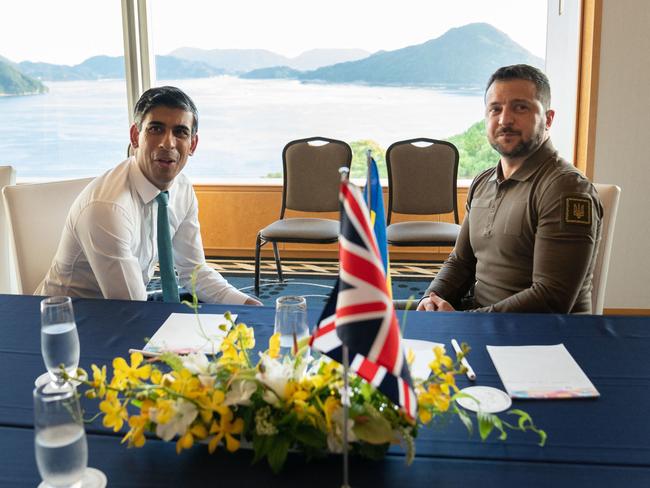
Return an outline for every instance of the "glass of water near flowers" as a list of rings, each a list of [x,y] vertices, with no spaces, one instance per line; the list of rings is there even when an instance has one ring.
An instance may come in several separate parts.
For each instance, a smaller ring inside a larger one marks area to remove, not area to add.
[[[66,382],[63,376],[63,370],[70,376],[74,376],[78,366],[80,354],[80,346],[71,299],[66,296],[56,296],[46,298],[41,301],[41,349],[43,360],[50,376],[44,375],[37,379],[37,385],[50,381],[52,385],[62,387]]]
[[[35,453],[38,469],[43,481],[38,488],[100,488],[106,486],[106,477],[102,472],[92,468],[87,468],[88,450],[82,415],[75,388],[57,388],[48,382],[37,387],[34,391],[34,409]]]

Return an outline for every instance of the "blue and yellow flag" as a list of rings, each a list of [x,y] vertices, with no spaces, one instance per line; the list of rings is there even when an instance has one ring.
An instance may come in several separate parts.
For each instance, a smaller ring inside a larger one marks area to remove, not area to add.
[[[386,233],[386,220],[384,206],[383,194],[379,176],[379,172],[374,158],[369,157],[368,170],[368,180],[364,192],[364,196],[370,213],[370,217],[377,243],[382,259],[386,276],[388,292],[392,297],[392,286],[390,276],[390,266],[388,254],[388,249]]]

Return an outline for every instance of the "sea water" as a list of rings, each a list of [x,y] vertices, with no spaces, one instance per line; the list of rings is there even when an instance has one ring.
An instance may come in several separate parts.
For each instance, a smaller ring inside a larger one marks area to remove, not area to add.
[[[58,378],[60,375],[60,366],[62,363],[68,375],[73,375],[79,363],[80,347],[75,322],[51,325],[41,328],[41,346],[42,354],[46,367],[51,374]]]
[[[87,441],[83,427],[75,423],[71,423],[46,428],[37,432],[35,440],[35,450],[37,465],[42,478],[50,485],[54,487],[65,487],[72,486],[82,478],[87,465]]]

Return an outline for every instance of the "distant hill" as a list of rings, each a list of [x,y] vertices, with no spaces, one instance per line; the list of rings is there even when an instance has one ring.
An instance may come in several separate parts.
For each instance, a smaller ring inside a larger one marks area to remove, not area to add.
[[[276,67],[264,68],[256,69],[240,75],[240,78],[251,79],[295,79],[299,78],[302,72],[291,68],[287,66],[278,66]]]
[[[294,69],[304,71],[317,69],[326,66],[344,62],[359,60],[368,57],[371,53],[361,49],[313,49],[304,52],[298,56],[290,59],[288,66]]]
[[[391,51],[382,51],[360,60],[341,63],[301,73],[298,78],[305,81],[318,81],[336,83],[364,83],[378,85],[424,85],[483,86],[492,72],[500,66],[518,63],[525,63],[542,68],[545,62],[540,58],[535,56],[511,39],[503,32],[486,23],[476,23],[451,29],[441,36],[425,43]],[[295,74],[291,72],[290,77],[294,78]]]
[[[291,58],[263,49],[217,49],[209,50],[194,48],[184,47],[172,51],[169,55],[184,59],[203,62],[232,74],[238,74],[271,67],[287,67],[298,70],[311,70],[332,64],[361,59],[368,56],[369,52],[359,49],[315,49],[304,52],[297,57]]]
[[[23,73],[29,76],[43,80],[52,81],[90,80],[101,79],[121,79],[125,77],[124,57],[94,56],[77,65],[72,66],[43,63],[37,63],[26,61],[20,63],[16,66]],[[161,80],[166,79],[200,78],[221,75],[225,71],[210,66],[204,63],[190,61],[169,56],[156,56],[156,68],[157,78]]]
[[[267,50],[259,49],[218,49],[208,50],[195,48],[183,47],[170,52],[169,55],[179,58],[206,63],[212,67],[221,69],[229,73],[237,73],[244,72],[266,67],[288,65],[287,58],[283,56]]]
[[[17,70],[10,61],[3,57],[0,61],[0,95],[23,95],[45,93],[48,88],[39,81],[28,76]]]

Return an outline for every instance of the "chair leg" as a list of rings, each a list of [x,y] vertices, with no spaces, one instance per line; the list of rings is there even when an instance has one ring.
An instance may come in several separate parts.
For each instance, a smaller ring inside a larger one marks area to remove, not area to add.
[[[254,291],[256,296],[259,296],[260,292],[260,251],[262,246],[261,239],[261,235],[258,233],[256,240],[255,255],[255,260],[254,283]]]
[[[283,283],[283,277],[281,264],[278,247],[276,241],[271,244],[273,245],[273,249],[276,265],[277,272],[280,284],[281,283]]]

